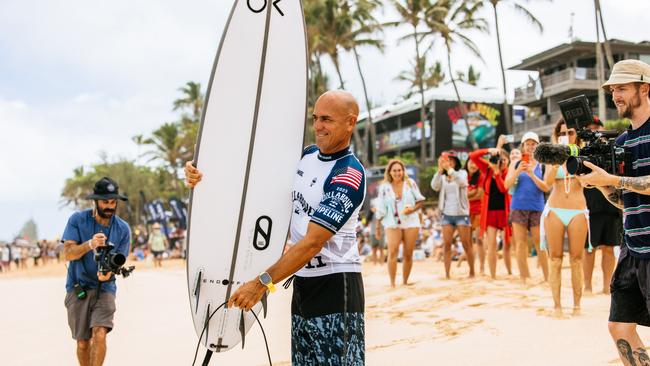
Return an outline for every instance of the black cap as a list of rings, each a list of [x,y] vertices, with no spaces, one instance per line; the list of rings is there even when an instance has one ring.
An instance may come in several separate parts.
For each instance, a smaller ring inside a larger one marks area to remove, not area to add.
[[[108,177],[104,177],[96,182],[93,190],[93,194],[88,195],[86,198],[96,200],[102,200],[119,199],[125,201],[129,200],[127,197],[119,194],[119,186],[115,181]]]

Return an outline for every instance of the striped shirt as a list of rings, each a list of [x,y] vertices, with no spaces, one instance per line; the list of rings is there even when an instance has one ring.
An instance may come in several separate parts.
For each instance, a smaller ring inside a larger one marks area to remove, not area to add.
[[[645,259],[650,258],[650,195],[645,195],[626,190],[623,190],[623,197],[624,209],[623,214],[625,233],[625,243],[629,249],[632,256]],[[643,176],[650,176],[650,119],[637,129],[630,129],[625,133],[618,137],[616,141],[617,145],[622,146],[631,153],[633,162],[632,167],[632,176],[638,177]]]

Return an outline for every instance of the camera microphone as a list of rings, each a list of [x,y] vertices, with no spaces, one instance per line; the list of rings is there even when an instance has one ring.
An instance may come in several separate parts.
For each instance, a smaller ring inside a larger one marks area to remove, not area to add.
[[[534,157],[539,163],[554,165],[560,165],[565,163],[569,157],[579,155],[579,148],[575,145],[563,145],[547,143],[540,143],[537,147],[534,153]]]

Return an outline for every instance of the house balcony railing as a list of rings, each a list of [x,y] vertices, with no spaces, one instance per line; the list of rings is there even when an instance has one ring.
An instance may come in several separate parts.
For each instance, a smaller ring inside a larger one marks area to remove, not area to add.
[[[541,80],[543,91],[542,97],[547,97],[551,96],[574,89],[589,89],[596,90],[599,86],[595,68],[578,68],[568,68],[549,75],[542,76]],[[536,88],[535,83],[530,83],[521,87],[515,89],[515,97],[514,104],[525,105],[539,99],[536,97]]]

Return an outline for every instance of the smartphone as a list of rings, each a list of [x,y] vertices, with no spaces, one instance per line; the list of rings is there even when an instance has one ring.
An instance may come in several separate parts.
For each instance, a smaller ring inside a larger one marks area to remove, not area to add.
[[[530,162],[530,154],[528,153],[522,153],[522,161],[528,163]]]
[[[505,135],[505,139],[506,143],[514,143],[515,139],[514,135],[512,134],[508,134],[510,135]]]

